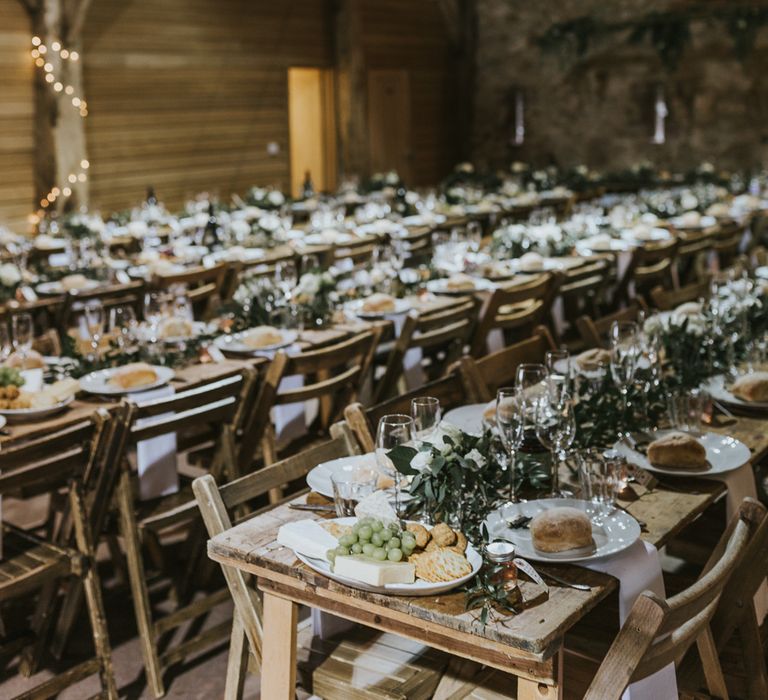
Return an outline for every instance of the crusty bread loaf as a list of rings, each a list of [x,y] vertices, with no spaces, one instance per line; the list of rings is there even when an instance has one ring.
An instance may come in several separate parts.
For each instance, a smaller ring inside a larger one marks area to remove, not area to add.
[[[90,285],[90,283],[86,276],[78,273],[65,276],[61,280],[61,286],[66,291],[76,291],[84,289]]]
[[[11,353],[5,363],[6,366],[21,370],[37,369],[45,367],[45,363],[41,354],[34,350],[30,350],[23,354],[18,352]]]
[[[677,432],[672,432],[652,442],[648,447],[647,456],[650,463],[656,467],[675,469],[688,469],[697,470],[706,468],[708,464],[705,447],[696,439],[688,434]]]
[[[581,510],[571,507],[564,506],[549,509],[538,513],[531,521],[529,527],[534,548],[542,552],[553,553],[593,546],[592,525],[587,515]]]
[[[158,336],[163,339],[176,338],[189,338],[193,333],[194,327],[193,322],[187,319],[174,317],[165,319],[160,323]]]
[[[598,369],[602,366],[610,363],[610,351],[600,348],[595,348],[584,351],[575,358],[577,366],[581,369],[587,371],[593,371]]]
[[[739,377],[733,384],[730,389],[731,393],[735,396],[749,402],[768,402],[768,372],[756,372]]]
[[[247,346],[253,349],[257,349],[277,345],[283,342],[283,335],[281,331],[271,326],[260,326],[251,329],[244,334],[243,339],[243,343]]]
[[[452,291],[470,291],[475,289],[475,283],[472,277],[463,273],[459,273],[448,278],[445,284],[445,289]]]
[[[365,300],[362,306],[362,311],[368,313],[387,313],[395,310],[395,300],[391,295],[380,293],[375,293]]]
[[[145,363],[133,363],[117,369],[107,382],[111,385],[124,389],[131,389],[149,385],[157,381],[158,376],[154,368]]]
[[[526,272],[533,272],[542,270],[544,266],[544,258],[539,253],[533,252],[529,252],[520,257],[519,264],[519,270]]]

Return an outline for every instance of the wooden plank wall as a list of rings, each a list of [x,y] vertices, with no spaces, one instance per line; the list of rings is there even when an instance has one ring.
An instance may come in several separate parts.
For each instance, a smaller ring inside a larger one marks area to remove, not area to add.
[[[253,184],[289,187],[287,71],[288,66],[331,66],[332,60],[330,18],[326,0],[215,0],[100,0],[91,5],[84,32],[84,77],[90,114],[86,127],[91,168],[91,204],[104,212],[129,207],[142,199],[147,185],[153,184],[160,199],[171,207],[179,207],[187,197],[201,191],[212,191],[226,199],[231,192],[243,192]],[[281,152],[276,156],[267,155],[267,143],[278,142]]]
[[[15,230],[24,231],[26,218],[34,209],[34,162],[33,113],[34,107],[33,84],[33,61],[30,55],[31,45],[30,21],[18,0],[3,0],[0,4],[0,226],[7,226]]]
[[[362,21],[365,61],[368,69],[404,69],[409,71],[411,102],[411,168],[413,181],[408,185],[419,186],[435,185],[456,163],[457,128],[455,97],[455,81],[456,70],[438,0],[364,0]]]

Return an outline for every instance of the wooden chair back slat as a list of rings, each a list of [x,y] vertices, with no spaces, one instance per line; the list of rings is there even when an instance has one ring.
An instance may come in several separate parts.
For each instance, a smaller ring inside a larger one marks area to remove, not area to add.
[[[200,425],[208,424],[231,423],[236,409],[238,397],[234,396],[214,401],[205,406],[197,406],[186,410],[178,411],[168,416],[159,416],[139,427],[134,423],[131,430],[131,441],[136,442]]]
[[[607,335],[614,321],[637,321],[639,311],[645,307],[641,299],[637,298],[626,308],[597,319],[593,319],[588,316],[578,318],[576,324],[584,344],[588,348],[601,348],[607,347]]]
[[[670,290],[660,286],[653,288],[650,293],[651,299],[655,308],[661,311],[667,311],[672,310],[682,304],[708,298],[710,292],[709,285],[709,278],[675,289]]]
[[[208,405],[225,398],[236,397],[243,391],[245,380],[243,373],[238,373],[231,376],[188,389],[165,397],[160,397],[146,402],[136,403],[137,409],[136,418],[145,418],[173,411],[178,412],[185,411]]]

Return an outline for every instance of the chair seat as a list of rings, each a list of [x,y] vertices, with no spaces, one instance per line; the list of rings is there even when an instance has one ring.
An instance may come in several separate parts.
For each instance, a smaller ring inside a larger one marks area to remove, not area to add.
[[[73,564],[79,560],[79,555],[75,552],[39,541],[34,536],[7,525],[3,526],[3,557],[0,563],[0,601],[11,599],[40,588],[47,581],[69,573],[73,570]]]

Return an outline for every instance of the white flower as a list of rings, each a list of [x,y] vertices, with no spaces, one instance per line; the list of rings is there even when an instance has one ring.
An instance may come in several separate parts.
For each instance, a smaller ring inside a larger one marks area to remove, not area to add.
[[[272,205],[277,206],[281,206],[285,201],[284,195],[280,192],[276,190],[272,190],[267,194],[267,199]]]
[[[427,450],[425,451],[420,451],[412,458],[410,466],[417,471],[424,471],[429,468],[433,460],[433,455],[431,450]]]
[[[385,179],[385,183],[392,185],[397,184],[400,180],[399,176],[397,172],[392,170],[386,174]]]
[[[260,201],[264,199],[267,194],[266,190],[262,188],[255,187],[250,190],[251,198],[255,201]]]
[[[11,263],[7,263],[0,265],[0,282],[3,286],[12,287],[20,283],[22,278],[20,270],[16,266]]]
[[[583,165],[580,165],[575,168],[575,172],[581,175],[586,175],[589,171],[587,167],[588,166],[581,164]]]
[[[149,229],[145,221],[131,221],[127,223],[127,228],[129,235],[135,238],[142,238],[148,233]]]
[[[484,456],[475,448],[471,450],[465,455],[465,459],[470,460],[475,464],[478,469],[482,469],[486,464],[486,460]]]
[[[236,239],[241,240],[246,237],[251,233],[251,227],[246,221],[242,220],[232,220],[229,225],[230,230],[234,235]]]
[[[258,226],[262,229],[269,232],[273,232],[277,230],[281,226],[281,222],[279,217],[273,214],[268,214],[263,216],[258,219]]]
[[[305,295],[313,297],[320,291],[320,278],[318,275],[310,273],[306,273],[301,276],[297,289],[297,292],[301,295]]]
[[[511,164],[511,171],[514,173],[518,173],[525,172],[528,168],[527,164],[520,161],[516,161]]]

